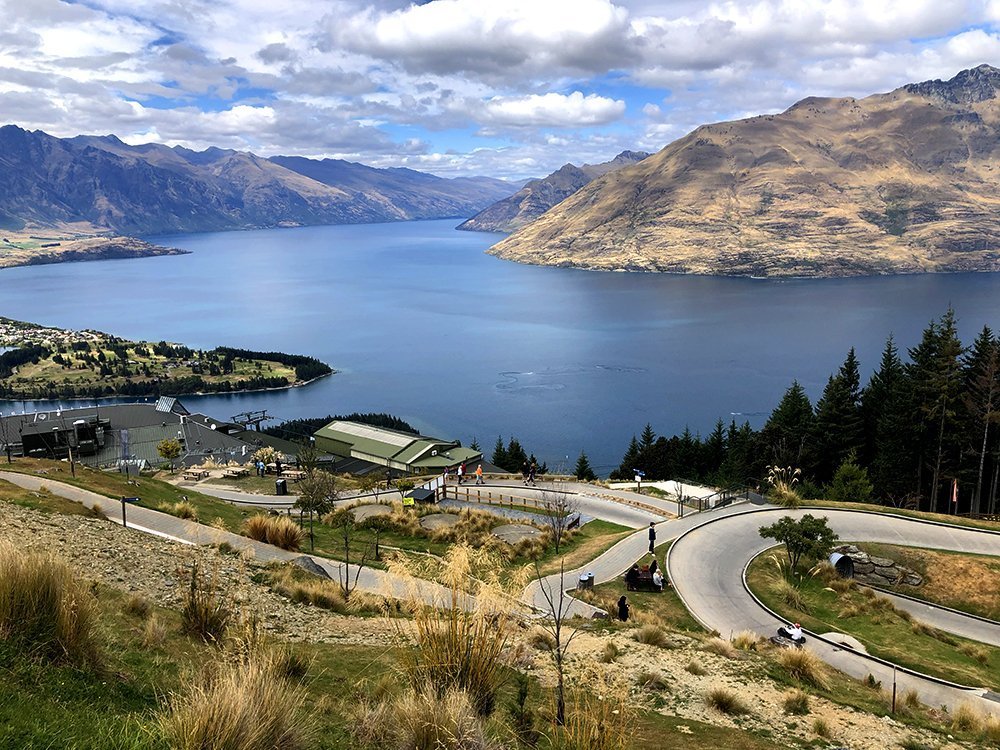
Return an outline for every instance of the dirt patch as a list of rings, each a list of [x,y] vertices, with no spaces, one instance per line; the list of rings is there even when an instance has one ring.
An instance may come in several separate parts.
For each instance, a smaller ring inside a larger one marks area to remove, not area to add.
[[[512,545],[526,539],[535,539],[542,536],[543,532],[535,527],[522,524],[505,524],[492,529],[492,535]]]

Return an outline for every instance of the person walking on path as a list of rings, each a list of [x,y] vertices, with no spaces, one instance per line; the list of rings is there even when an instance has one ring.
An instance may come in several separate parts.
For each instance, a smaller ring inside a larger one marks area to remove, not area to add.
[[[525,460],[522,466],[522,482],[524,486],[527,486],[529,477],[530,468],[529,464],[527,460]]]
[[[529,469],[528,481],[533,487],[535,484],[535,478],[537,470],[537,465],[535,462],[531,462]]]
[[[654,555],[654,549],[656,537],[655,522],[650,522],[649,525],[648,537],[649,541],[649,553]]]
[[[483,471],[482,464],[479,464],[477,467],[475,474],[476,474],[476,485],[484,485],[483,475]]]
[[[620,621],[625,622],[629,619],[629,607],[626,595],[622,595],[618,601],[618,617]]]
[[[465,463],[463,462],[458,466],[457,471],[457,480],[459,485],[463,484],[463,480],[465,475]]]

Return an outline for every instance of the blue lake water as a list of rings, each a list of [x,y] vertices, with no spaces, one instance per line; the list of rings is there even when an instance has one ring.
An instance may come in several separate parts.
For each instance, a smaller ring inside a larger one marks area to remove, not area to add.
[[[927,322],[954,305],[966,343],[985,324],[1000,328],[1000,274],[929,275],[855,279],[783,281],[590,272],[518,265],[482,253],[498,236],[454,231],[455,220],[299,228],[160,237],[156,241],[193,251],[184,256],[15,268],[0,271],[0,315],[61,327],[98,329],[133,339],[170,340],[205,349],[220,345],[310,354],[341,371],[304,389],[237,396],[185,397],[188,406],[224,419],[243,411],[264,408],[280,419],[357,411],[384,411],[399,415],[427,433],[469,441],[475,436],[488,453],[498,435],[514,435],[551,466],[573,463],[582,448],[602,471],[617,465],[630,437],[649,421],[660,434],[690,428],[707,433],[719,417],[761,423],[795,377],[814,399],[853,344],[867,373],[875,367],[886,336],[892,331],[903,348],[915,344]],[[0,411],[35,407],[0,402]]]

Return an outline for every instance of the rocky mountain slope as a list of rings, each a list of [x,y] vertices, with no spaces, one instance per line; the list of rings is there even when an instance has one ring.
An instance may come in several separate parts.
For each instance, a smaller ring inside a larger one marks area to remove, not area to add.
[[[585,164],[580,167],[568,163],[545,178],[529,181],[522,189],[490,206],[460,225],[458,229],[475,231],[512,232],[528,224],[596,178],[615,170],[634,164],[649,156],[646,152],[623,151],[610,161],[593,165]]]
[[[516,186],[490,178],[445,179],[409,170],[371,168],[352,163],[291,158],[266,159],[250,153],[212,148],[201,152],[152,144],[131,147],[113,136],[59,139],[39,131],[29,132],[12,125],[0,128],[0,228],[14,230],[30,227],[87,229],[118,234],[150,234],[291,225],[352,223],[467,216],[511,193]]]
[[[596,269],[757,276],[831,276],[942,271],[1000,271],[1000,70],[984,65],[945,81],[929,81],[861,99],[807,98],[779,114],[703,126],[636,165],[604,175],[491,249],[496,256],[524,262]]]

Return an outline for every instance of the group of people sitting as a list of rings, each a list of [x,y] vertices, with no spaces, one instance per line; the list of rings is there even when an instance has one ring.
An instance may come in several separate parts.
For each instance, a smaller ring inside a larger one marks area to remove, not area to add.
[[[652,554],[650,564],[641,566],[637,562],[625,573],[626,590],[633,591],[642,589],[646,590],[662,591],[666,582],[660,570],[655,554]]]

